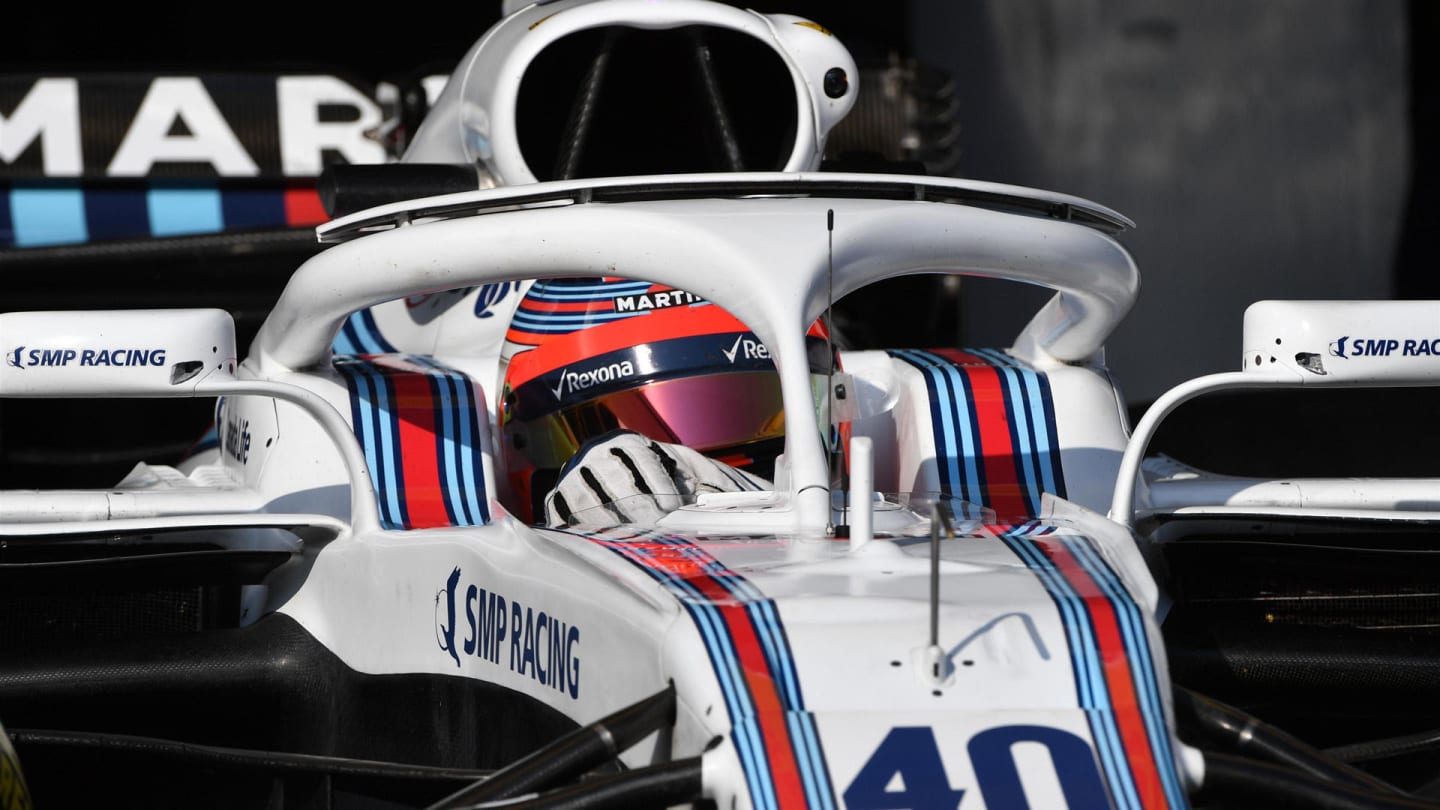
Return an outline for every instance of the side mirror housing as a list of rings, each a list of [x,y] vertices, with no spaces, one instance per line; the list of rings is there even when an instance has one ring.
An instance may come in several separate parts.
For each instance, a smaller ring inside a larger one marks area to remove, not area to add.
[[[1298,376],[1301,385],[1417,386],[1440,384],[1440,301],[1386,300],[1324,301],[1269,301],[1254,302],[1244,316],[1243,371],[1250,373],[1287,370]]]
[[[4,352],[0,370],[0,397],[74,397],[121,396],[176,397],[196,396],[196,385],[219,370],[226,378],[233,373],[236,357],[233,316],[221,309],[157,309],[145,310],[50,311],[0,313],[0,351]]]

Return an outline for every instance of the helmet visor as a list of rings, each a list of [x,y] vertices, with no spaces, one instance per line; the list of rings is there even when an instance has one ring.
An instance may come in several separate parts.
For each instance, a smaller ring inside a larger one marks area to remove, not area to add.
[[[507,446],[525,455],[538,469],[558,468],[574,454],[585,441],[617,429],[629,429],[658,441],[684,445],[721,459],[731,450],[743,455],[743,446],[784,437],[784,416],[779,377],[772,372],[741,371],[716,373],[651,382],[634,388],[603,394],[576,405],[529,419],[518,408],[504,424]]]

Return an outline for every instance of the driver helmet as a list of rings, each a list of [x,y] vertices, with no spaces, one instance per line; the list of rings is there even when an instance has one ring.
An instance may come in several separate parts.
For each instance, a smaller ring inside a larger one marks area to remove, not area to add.
[[[499,416],[503,458],[516,512],[528,522],[543,514],[543,502],[565,463],[588,441],[620,429],[633,431],[660,442],[680,444],[761,477],[773,480],[775,461],[784,447],[784,415],[779,377],[766,346],[738,319],[697,295],[663,285],[612,277],[541,279],[531,284],[513,316],[502,355],[504,377]],[[838,356],[822,318],[811,325],[806,338],[816,401],[824,405],[827,375],[838,368]]]

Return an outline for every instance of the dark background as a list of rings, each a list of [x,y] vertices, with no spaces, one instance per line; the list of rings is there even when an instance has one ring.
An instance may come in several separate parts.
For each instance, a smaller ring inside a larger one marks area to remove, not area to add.
[[[745,3],[756,10],[796,13],[820,21],[841,38],[864,66],[910,56],[950,77],[960,137],[953,175],[1044,188],[1090,198],[1136,219],[1138,228],[1120,237],[1142,268],[1142,298],[1106,351],[1135,416],[1165,389],[1189,377],[1237,368],[1243,306],[1259,298],[1440,298],[1432,235],[1436,218],[1435,4],[1417,0],[1226,0],[1199,4],[1168,0],[912,0],[907,3]],[[25,3],[8,10],[0,67],[7,72],[322,69],[366,83],[447,72],[501,12],[493,3],[335,14],[331,7],[286,5],[104,4],[79,13],[53,4]],[[1435,393],[1334,392],[1297,399],[1289,395],[1218,397],[1183,408],[1158,445],[1204,466],[1221,467],[1242,456],[1258,474],[1390,472],[1436,475]],[[6,275],[3,308],[191,305],[201,286],[245,323],[258,322],[295,264],[297,241],[284,242],[224,256],[182,250],[142,261],[0,263]],[[121,403],[97,418],[86,402],[0,404],[0,452],[6,486],[36,463],[56,474],[87,464],[105,476],[135,457],[167,461],[208,419],[202,408],[177,413],[158,403]],[[885,328],[875,339],[893,345],[1004,345],[1042,297],[1037,291],[992,288],[977,280],[939,309],[927,289],[900,287],[864,305]]]

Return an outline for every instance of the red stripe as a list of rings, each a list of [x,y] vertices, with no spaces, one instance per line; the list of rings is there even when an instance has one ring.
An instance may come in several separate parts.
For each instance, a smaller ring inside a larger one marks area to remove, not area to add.
[[[1168,805],[1141,712],[1128,656],[1113,607],[1096,582],[1064,545],[1053,539],[1031,537],[1031,541],[1055,563],[1084,602],[1093,626],[1112,709],[1126,753],[1126,761],[1134,777],[1141,804],[1145,808],[1164,808]]]
[[[312,187],[292,187],[284,190],[284,206],[287,225],[293,226],[309,226],[323,223],[329,220],[317,190]]]
[[[1020,519],[1031,517],[1023,485],[1020,480],[1016,462],[1016,451],[1011,434],[1011,419],[1006,406],[1006,389],[992,364],[971,354],[953,349],[939,349],[934,353],[958,363],[970,380],[985,478],[985,495],[989,505],[1001,519]]]
[[[513,388],[548,372],[610,352],[668,339],[731,332],[748,331],[740,322],[718,307],[708,305],[652,311],[644,317],[629,318],[583,329],[563,335],[535,335],[539,344],[535,349],[518,354],[510,361],[506,379]],[[531,342],[528,334],[512,329],[506,339],[519,343]]]
[[[775,681],[744,605],[736,602],[734,597],[709,575],[688,578],[708,598],[724,618],[739,658],[742,672],[750,691],[760,732],[765,744],[768,764],[780,808],[802,808],[807,807],[799,770],[785,717],[785,712]]]
[[[526,298],[521,302],[520,309],[524,311],[545,314],[559,312],[592,312],[609,314],[615,311],[613,300],[609,299],[598,301],[542,301]]]
[[[391,379],[394,391],[400,457],[404,480],[404,499],[407,528],[429,528],[453,525],[445,507],[445,491],[442,487],[439,473],[440,461],[437,444],[435,416],[436,404],[428,376],[422,371],[377,364],[375,365]]]
[[[694,586],[723,617],[754,707],[757,725],[766,748],[765,765],[769,767],[778,805],[783,810],[807,807],[800,770],[786,720],[785,710],[776,683],[744,603],[740,601],[706,571],[704,559],[685,552],[694,548],[662,543],[633,542],[612,544],[637,563],[681,577]],[[646,549],[649,554],[635,554],[632,549]]]

